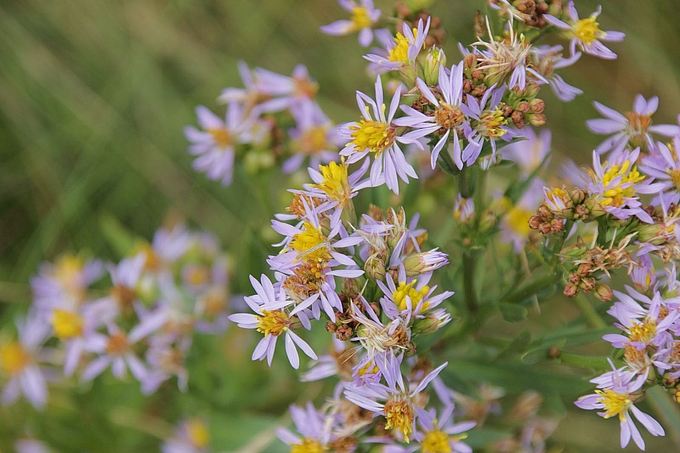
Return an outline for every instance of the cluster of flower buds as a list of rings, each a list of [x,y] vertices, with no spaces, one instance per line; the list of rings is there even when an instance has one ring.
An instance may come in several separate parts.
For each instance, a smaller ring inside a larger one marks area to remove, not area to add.
[[[0,345],[0,368],[8,380],[2,395],[4,405],[13,402],[22,394],[37,408],[42,408],[47,400],[46,375],[55,375],[54,365],[63,367],[62,380],[76,374],[83,381],[90,381],[109,368],[117,378],[123,378],[128,369],[141,384],[143,393],[152,393],[165,381],[176,375],[180,389],[186,389],[188,375],[183,362],[191,346],[193,332],[220,333],[226,328],[229,300],[227,259],[214,236],[201,232],[191,232],[179,225],[171,229],[158,229],[151,243],[140,244],[133,253],[115,265],[71,255],[62,256],[56,263],[44,263],[32,282],[34,301],[26,318],[17,321],[18,337]],[[45,346],[51,338],[56,338],[56,347]]]

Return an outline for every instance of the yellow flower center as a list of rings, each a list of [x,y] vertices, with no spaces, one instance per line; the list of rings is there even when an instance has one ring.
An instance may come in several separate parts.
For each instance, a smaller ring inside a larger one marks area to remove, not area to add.
[[[84,326],[84,319],[77,313],[59,309],[55,309],[52,316],[52,326],[55,332],[55,336],[63,340],[69,339],[80,336],[82,334]]]
[[[406,37],[402,34],[398,32],[395,37],[394,40],[396,44],[389,52],[388,56],[388,60],[392,62],[403,63],[409,63],[408,51],[409,47],[412,43],[410,39]],[[417,39],[417,29],[413,28],[414,39]]]
[[[605,37],[606,33],[599,29],[599,25],[595,17],[588,17],[580,20],[573,25],[572,28],[574,35],[582,42],[587,45],[590,45],[598,39]]]
[[[506,123],[506,119],[503,115],[502,111],[498,108],[491,111],[485,111],[481,116],[479,122],[478,129],[482,135],[484,135],[490,138],[501,138],[507,131],[501,127]]]
[[[202,449],[206,448],[210,441],[210,436],[207,425],[201,421],[196,419],[192,419],[187,424],[187,431],[189,439],[192,445],[197,448]]]
[[[329,165],[320,165],[319,168],[324,180],[318,184],[312,184],[309,186],[323,191],[331,199],[339,202],[342,206],[350,199],[351,191],[348,179],[348,165],[344,163],[339,164],[331,161]]]
[[[453,129],[461,125],[464,119],[464,115],[462,111],[458,107],[454,107],[444,103],[442,103],[440,107],[436,109],[434,113],[434,117],[438,125],[445,129]]]
[[[392,145],[394,141],[394,129],[385,124],[380,122],[362,119],[350,127],[352,140],[351,143],[360,151],[368,150],[374,153],[378,156],[386,149]]]
[[[15,375],[21,373],[24,369],[31,361],[31,356],[22,346],[18,341],[11,341],[0,349],[0,366],[5,373],[9,375]]]
[[[379,372],[379,368],[374,363],[369,361],[363,366],[359,369],[357,373],[358,375],[363,376],[367,374],[376,374]]]
[[[524,237],[528,236],[531,231],[529,224],[529,220],[534,213],[518,205],[509,210],[506,216],[506,222],[512,231],[519,236]]]
[[[630,337],[631,341],[635,342],[648,343],[655,337],[656,333],[656,321],[650,318],[646,318],[643,322],[635,322],[630,328]]]
[[[371,26],[371,21],[368,10],[364,7],[357,7],[352,8],[352,13],[351,20],[353,23],[352,31],[357,31],[361,29],[366,28]]]
[[[55,278],[66,287],[68,291],[76,292],[80,290],[79,283],[79,276],[83,269],[83,262],[81,258],[74,256],[67,255],[60,258],[57,262],[55,268]]]
[[[315,82],[306,78],[294,78],[294,90],[295,94],[299,96],[303,96],[311,99],[315,97],[318,91],[319,87],[318,83]]]
[[[385,403],[384,412],[387,422],[385,428],[388,429],[396,429],[402,432],[405,442],[409,443],[409,437],[413,429],[414,413],[415,413],[413,405],[409,397],[405,395],[390,396],[392,397]]]
[[[304,222],[303,227],[304,231],[293,236],[290,247],[298,252],[297,260],[307,263],[324,263],[332,258],[330,254],[328,239],[322,233],[320,227],[317,229],[309,222]]]
[[[203,285],[209,281],[210,277],[210,269],[205,266],[201,265],[195,265],[190,267],[187,271],[186,275],[186,279],[189,284],[194,286],[198,286]]]
[[[413,288],[418,281],[414,280],[409,283],[401,282],[392,295],[393,300],[400,310],[406,309],[406,297],[410,298],[412,307],[415,307],[426,295],[430,289],[429,286],[424,286],[419,290]],[[427,309],[430,302],[426,302],[423,306],[423,310]]]
[[[427,432],[424,439],[421,444],[423,453],[451,453],[452,449],[449,442],[449,435],[437,429],[436,430]]]
[[[295,143],[296,148],[300,150],[303,154],[310,155],[314,155],[329,149],[329,145],[327,141],[327,131],[325,127],[321,126],[316,126],[306,130],[300,138]]]
[[[272,311],[268,310],[263,310],[257,325],[257,331],[264,334],[264,336],[271,335],[277,337],[279,336],[287,330],[290,324],[290,320],[287,314],[279,310]]]
[[[567,204],[570,200],[568,193],[564,189],[560,188],[554,188],[545,195],[549,202],[560,209],[565,209]]]
[[[301,444],[292,445],[291,453],[321,453],[329,450],[327,447],[321,445],[318,441],[307,438],[303,438]]]
[[[232,145],[232,140],[231,135],[228,130],[224,127],[220,127],[218,128],[208,129],[207,132],[210,133],[216,144],[221,147],[226,147]]]
[[[627,202],[623,198],[631,198],[635,196],[636,192],[635,187],[635,183],[645,180],[645,176],[639,173],[636,166],[631,167],[631,161],[625,161],[621,166],[617,165],[612,165],[608,171],[604,175],[602,180],[605,188],[617,177],[622,177],[617,185],[604,191],[603,195],[604,199],[599,203],[604,206],[611,206],[618,207],[623,205]],[[627,187],[623,188],[621,186],[629,184]]]
[[[631,404],[631,401],[627,395],[620,394],[610,389],[594,391],[601,396],[597,401],[604,404],[606,413],[605,412],[604,418],[609,418],[618,414],[620,420],[624,421],[625,417],[624,413]]]

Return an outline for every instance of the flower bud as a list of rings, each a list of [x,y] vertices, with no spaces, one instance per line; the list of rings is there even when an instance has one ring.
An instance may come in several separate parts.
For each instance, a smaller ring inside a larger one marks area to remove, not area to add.
[[[518,111],[525,113],[529,112],[530,108],[530,106],[529,102],[525,101],[520,101],[517,106],[516,109]]]
[[[542,113],[545,107],[545,103],[543,100],[539,99],[534,99],[529,103],[530,105],[531,111],[538,114]]]
[[[537,113],[529,116],[529,120],[532,125],[537,127],[545,125],[547,121],[547,119],[545,115],[541,113]]]
[[[596,279],[592,277],[589,277],[582,279],[581,284],[578,286],[586,292],[590,292],[594,290],[596,285]]]
[[[444,309],[436,309],[427,313],[424,318],[417,318],[413,323],[411,328],[413,334],[429,334],[435,332],[452,320],[450,316]]]
[[[386,268],[384,260],[380,258],[379,254],[374,254],[369,257],[365,262],[364,269],[368,277],[373,280],[378,281],[383,281],[385,277],[385,272]]]
[[[432,47],[434,48],[428,50],[423,67],[424,82],[428,85],[434,86],[438,84],[439,67],[446,65],[446,56],[442,49]]]
[[[602,284],[597,285],[595,289],[595,294],[601,301],[606,302],[610,302],[613,298],[613,291],[608,285],[600,283]]]
[[[412,277],[435,270],[449,263],[447,254],[434,249],[430,251],[412,254],[406,257],[403,262],[407,277]]]
[[[482,212],[479,224],[479,232],[483,233],[489,231],[495,226],[497,219],[491,210],[487,209]]]
[[[459,194],[457,199],[454,205],[454,210],[453,214],[454,218],[459,224],[464,225],[474,221],[475,217],[475,209],[474,202],[472,198],[464,198]]]
[[[577,295],[579,291],[578,286],[571,284],[567,284],[569,285],[566,285],[563,291],[563,294],[567,297],[572,298],[576,296]]]
[[[572,201],[574,205],[579,205],[583,203],[583,202],[586,198],[588,194],[588,192],[581,189],[577,187],[575,187],[571,192],[570,196]]]

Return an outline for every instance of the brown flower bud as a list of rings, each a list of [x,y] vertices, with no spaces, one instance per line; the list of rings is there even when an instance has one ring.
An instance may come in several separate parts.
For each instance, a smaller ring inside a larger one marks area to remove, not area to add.
[[[534,99],[529,103],[530,105],[531,110],[535,113],[542,113],[545,107],[545,103],[543,100],[539,99]]]
[[[463,92],[467,93],[471,93],[474,87],[474,82],[473,84],[472,80],[466,78],[463,82]],[[470,55],[472,54],[467,54]]]
[[[334,323],[330,321],[328,321],[325,326],[327,332],[333,333],[334,332],[337,330],[337,325]]]
[[[525,101],[520,101],[517,106],[516,110],[520,110],[518,111],[525,113],[529,112],[530,108],[530,106],[529,102]]]
[[[590,274],[590,273],[592,269],[592,265],[588,263],[583,263],[578,266],[577,271],[578,275],[585,277]]]
[[[561,232],[564,228],[564,223],[562,220],[558,219],[553,219],[550,223],[551,228],[552,232],[557,233]]]
[[[606,302],[610,302],[613,298],[613,292],[611,288],[607,285],[605,284],[598,284],[595,290],[596,297],[597,296],[601,301]]]
[[[534,215],[530,217],[529,221],[529,225],[531,229],[535,230],[539,229],[540,226],[543,222],[539,216]]]
[[[545,125],[547,121],[547,119],[545,115],[541,113],[537,113],[530,116],[529,120],[532,125],[537,127]]]
[[[543,203],[538,207],[537,212],[537,214],[543,219],[552,219],[553,215],[548,206]]]
[[[574,205],[578,205],[582,203],[586,199],[588,195],[587,191],[583,191],[585,190],[575,187],[571,192],[570,196]]]
[[[574,285],[578,285],[581,281],[581,277],[576,273],[571,273],[568,278],[569,283]]]
[[[539,228],[540,233],[544,235],[550,234],[552,231],[552,229],[549,222],[548,224],[546,221],[546,223],[542,223]]]
[[[500,108],[502,113],[503,117],[507,118],[508,117],[513,113],[513,108],[510,106],[506,104],[502,104]]]
[[[477,69],[476,69],[472,71],[471,76],[473,80],[477,80],[479,81],[483,80],[484,76],[484,74],[481,70]]]
[[[588,218],[589,214],[589,211],[587,207],[583,205],[577,205],[574,211],[574,218],[577,219],[584,219]]]
[[[346,325],[342,325],[337,328],[336,333],[336,338],[341,341],[346,341],[350,339],[352,337],[353,333],[353,329],[350,327]]]
[[[464,68],[467,69],[474,69],[476,66],[477,62],[477,58],[475,54],[473,53],[469,53],[463,58],[464,64]]]
[[[578,294],[579,290],[578,286],[577,286],[573,284],[568,284],[570,285],[566,285],[563,291],[563,294],[567,297],[572,298],[576,296]]]
[[[585,292],[589,292],[594,290],[596,285],[596,279],[592,277],[588,277],[583,279],[580,285],[580,288],[584,290]]]
[[[524,115],[521,111],[517,110],[516,110],[512,113],[511,118],[515,126],[519,129],[523,128],[526,124],[525,120]]]

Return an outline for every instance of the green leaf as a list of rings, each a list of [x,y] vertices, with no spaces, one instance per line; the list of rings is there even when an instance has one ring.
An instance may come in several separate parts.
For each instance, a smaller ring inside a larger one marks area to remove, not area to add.
[[[526,318],[528,314],[528,310],[524,307],[520,305],[501,302],[498,305],[504,320],[510,322],[517,322],[522,321]]]

